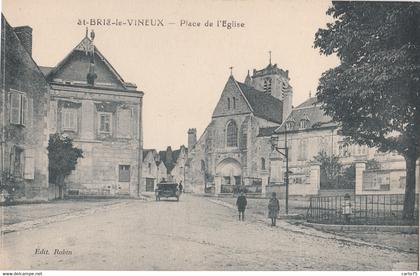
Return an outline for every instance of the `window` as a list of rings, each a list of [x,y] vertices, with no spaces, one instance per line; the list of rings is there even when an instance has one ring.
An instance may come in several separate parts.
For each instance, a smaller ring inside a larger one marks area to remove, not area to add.
[[[130,182],[130,165],[119,165],[119,182]]]
[[[15,146],[15,147],[12,148],[10,155],[10,172],[14,177],[21,178],[23,175],[23,149]]]
[[[26,121],[27,105],[27,100],[26,95],[22,94],[23,93],[12,92],[10,98],[10,122],[11,124],[20,125],[25,125]]]
[[[205,165],[205,161],[203,160],[201,160],[201,172],[204,172],[206,167]]]
[[[110,113],[105,113],[101,112],[103,113],[99,113],[99,133],[111,134],[112,129],[111,125],[112,126],[111,122],[112,114]]]
[[[264,158],[261,158],[261,170],[266,170],[266,163]]]
[[[230,109],[231,103],[230,102],[230,98],[227,98],[228,108],[229,109]]]
[[[271,91],[272,79],[268,78],[269,79],[265,79],[264,82],[264,92],[271,93]]]
[[[230,121],[227,126],[226,135],[227,147],[237,147],[238,145],[238,130],[235,122],[234,121]]]
[[[236,99],[237,98],[233,97],[233,109],[236,109]]]
[[[151,163],[148,163],[148,171],[150,175],[151,173]]]
[[[285,124],[287,125],[285,125],[287,130],[292,130],[294,127],[294,122],[292,121],[290,121]]]
[[[65,130],[76,131],[77,129],[77,110],[73,108],[63,108],[62,111],[62,129]]]
[[[299,148],[299,160],[302,161],[307,159],[307,143],[305,139],[303,139],[300,141]]]
[[[231,178],[229,176],[225,176],[224,179],[224,185],[231,185]]]
[[[309,125],[309,120],[305,119],[302,119],[300,122],[300,128],[303,129],[307,128]]]

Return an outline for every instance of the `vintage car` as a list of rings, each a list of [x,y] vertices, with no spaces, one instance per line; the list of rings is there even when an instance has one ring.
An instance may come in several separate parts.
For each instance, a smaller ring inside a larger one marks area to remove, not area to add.
[[[174,182],[161,182],[157,184],[157,188],[155,191],[156,201],[158,201],[163,197],[167,198],[171,197],[175,197],[177,201],[179,201],[180,193],[179,189],[178,188],[178,184]]]

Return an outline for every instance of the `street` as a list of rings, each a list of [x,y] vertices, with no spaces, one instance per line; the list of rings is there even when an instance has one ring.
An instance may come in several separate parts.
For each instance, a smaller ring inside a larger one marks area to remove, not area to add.
[[[351,243],[336,239],[315,230],[300,230],[284,221],[280,221],[277,227],[269,227],[269,221],[255,215],[245,215],[245,222],[238,222],[236,210],[207,198],[183,195],[179,202],[169,199],[158,202],[133,200],[83,216],[78,216],[25,230],[7,233],[3,236],[0,254],[0,269],[67,270],[390,270],[406,265],[405,270],[416,269],[417,254]]]

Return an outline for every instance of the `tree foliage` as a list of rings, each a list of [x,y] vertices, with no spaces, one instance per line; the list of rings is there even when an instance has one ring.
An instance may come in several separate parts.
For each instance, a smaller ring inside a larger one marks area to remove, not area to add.
[[[79,158],[83,158],[83,150],[73,147],[73,140],[68,137],[64,137],[57,133],[50,136],[48,148],[49,168],[49,173],[50,181],[58,185],[63,185],[63,181],[65,177],[69,175],[76,167],[77,162]]]
[[[415,162],[420,156],[420,3],[406,2],[334,2],[327,12],[334,20],[324,29],[319,29],[315,36],[314,46],[323,54],[328,55],[336,54],[341,62],[339,66],[323,73],[317,91],[317,96],[325,113],[341,125],[343,135],[348,136],[354,142],[378,148],[382,152],[396,151],[405,157],[407,166],[406,203],[404,207],[405,215],[412,216],[414,208]]]
[[[332,183],[330,182],[335,182],[338,177],[340,174],[343,166],[342,165],[340,161],[338,156],[334,155],[330,156],[324,151],[320,151],[318,155],[314,157],[314,160],[320,163],[320,168],[323,174],[325,174],[326,180],[327,182]]]

